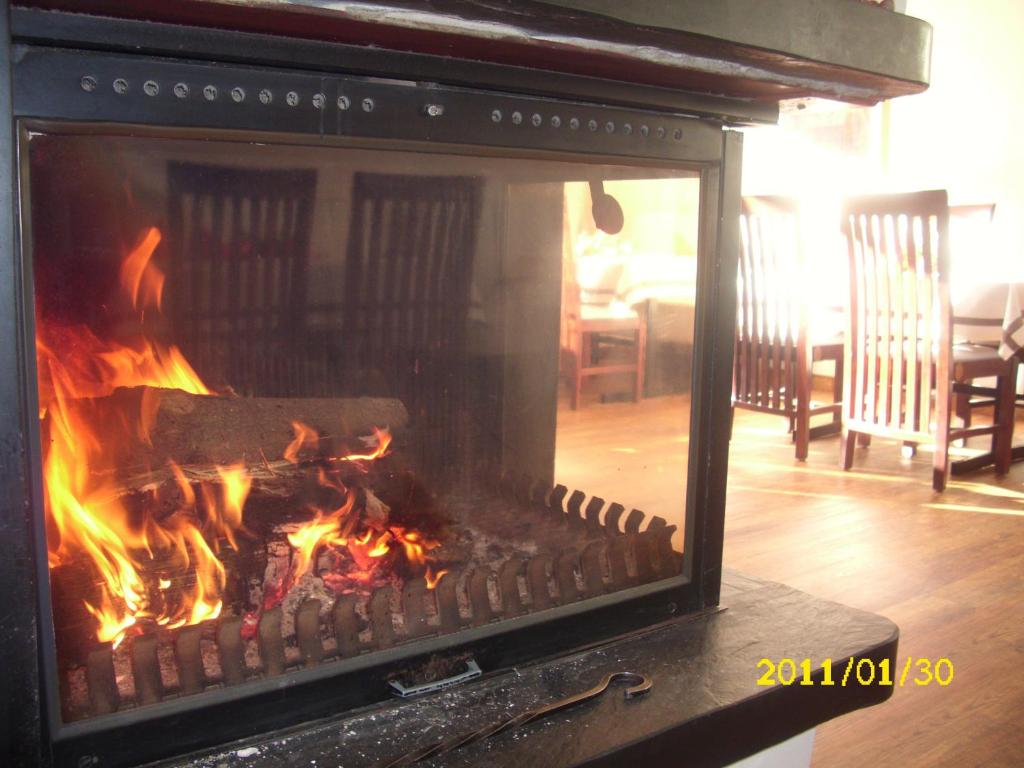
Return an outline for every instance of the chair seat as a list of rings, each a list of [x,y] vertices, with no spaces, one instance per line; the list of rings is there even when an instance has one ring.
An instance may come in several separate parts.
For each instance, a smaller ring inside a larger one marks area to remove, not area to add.
[[[957,344],[953,346],[953,360],[954,364],[965,363],[965,364],[976,363],[1002,363],[1003,359],[999,355],[996,348],[989,346],[978,344],[968,344]]]
[[[952,378],[956,381],[964,381],[970,379],[1004,375],[1010,363],[1003,359],[995,348],[980,344],[958,344],[953,346],[952,365]]]

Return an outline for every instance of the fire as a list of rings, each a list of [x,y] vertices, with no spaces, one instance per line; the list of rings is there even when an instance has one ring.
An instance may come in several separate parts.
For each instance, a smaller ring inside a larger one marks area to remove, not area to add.
[[[314,518],[286,537],[294,550],[288,588],[312,569],[318,551],[325,548],[342,558],[352,562],[342,575],[328,573],[324,577],[327,582],[340,584],[342,590],[350,587],[352,582],[367,583],[385,560],[392,562],[396,556],[404,557],[409,564],[418,568],[426,565],[429,550],[439,546],[439,542],[425,538],[421,534],[388,521],[389,508],[369,489],[363,489],[361,497],[355,488],[347,487],[339,478],[335,469],[329,472],[320,467],[317,472],[320,484],[341,494],[345,501],[339,508],[329,513],[314,509]],[[377,443],[371,451],[331,458],[330,462],[372,462],[386,455],[392,439],[389,429],[374,428],[372,437],[363,439],[369,444]],[[307,433],[303,425],[293,422],[296,438],[286,453],[296,455],[299,447],[305,443]],[[436,584],[446,570],[434,575],[427,567],[427,584]]]
[[[371,452],[362,454],[350,454],[340,457],[336,457],[332,460],[346,462],[369,462],[374,461],[386,455],[392,439],[389,429],[385,428],[381,429],[373,428],[373,438],[368,439],[376,442],[376,446]]]
[[[449,573],[449,569],[441,569],[435,574],[433,573],[431,568],[428,566],[425,573],[425,580],[428,591],[436,588],[442,577]]]
[[[283,458],[294,464],[298,464],[298,455],[301,448],[308,444],[319,442],[319,437],[315,430],[308,426],[298,421],[291,421],[295,436],[293,440],[286,448],[283,454]]]
[[[151,227],[145,234],[141,242],[122,262],[119,276],[121,287],[130,298],[133,308],[138,309],[153,305],[159,312],[162,302],[162,294],[165,278],[164,273],[151,263],[152,256],[161,239],[161,234],[158,228]]]
[[[213,394],[178,348],[145,336],[141,331],[145,311],[160,311],[166,277],[153,260],[162,238],[159,229],[149,228],[120,264],[119,281],[123,299],[138,315],[140,334],[126,342],[101,337],[91,327],[56,324],[40,308],[36,341],[38,381],[44,452],[43,472],[50,568],[85,561],[95,574],[96,591],[82,601],[95,622],[95,636],[117,647],[128,635],[155,625],[169,630],[214,619],[222,613],[227,572],[218,555],[223,542],[237,550],[239,536],[247,533],[243,515],[253,484],[244,464],[206,467],[199,473],[169,461],[169,481],[152,491],[122,486],[110,446],[150,443],[164,390],[177,389],[196,395]],[[370,488],[355,484],[370,473],[371,463],[387,455],[393,438],[388,428],[374,428],[364,450],[316,462],[320,483],[339,496],[336,508],[312,509],[313,517],[286,537],[294,552],[286,577],[263,597],[264,608],[280,600],[325,554],[336,566],[323,579],[337,591],[365,588],[393,576],[395,564],[403,561],[425,575],[427,586],[433,589],[446,571],[431,572],[428,552],[440,544],[389,519],[390,509]],[[318,444],[321,438],[311,426],[292,421],[295,436],[282,458],[298,465],[300,452]],[[120,388],[145,387],[138,399],[111,397]]]
[[[102,642],[120,643],[131,628],[144,619],[169,627],[194,624],[219,615],[226,572],[205,537],[197,515],[195,493],[179,466],[170,466],[182,496],[181,509],[160,523],[149,518],[140,526],[125,505],[125,490],[115,482],[116,471],[103,447],[115,441],[149,440],[160,393],[147,390],[137,414],[124,413],[124,420],[101,421],[95,418],[95,399],[108,396],[120,387],[146,386],[155,389],[179,389],[195,394],[212,394],[176,346],[164,346],[142,335],[129,345],[101,339],[86,326],[58,326],[39,316],[36,338],[40,404],[45,450],[43,471],[46,515],[54,536],[48,537],[50,566],[54,567],[84,555],[99,578],[99,599],[83,604],[96,621],[96,637]],[[121,286],[132,306],[139,311],[148,306],[160,307],[164,276],[150,261],[160,241],[160,232],[153,227],[123,262],[120,271]],[[242,529],[242,510],[251,483],[242,466],[219,468],[223,495],[206,506],[208,526],[235,546],[235,533]],[[148,577],[146,565],[159,554],[182,572],[194,572],[194,579],[181,579],[182,590],[171,590],[170,579]]]

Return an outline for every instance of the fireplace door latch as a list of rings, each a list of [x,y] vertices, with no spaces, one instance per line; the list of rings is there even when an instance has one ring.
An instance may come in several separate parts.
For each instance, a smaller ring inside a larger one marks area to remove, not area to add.
[[[389,685],[397,695],[406,698],[416,697],[439,691],[446,688],[480,677],[482,672],[477,663],[472,658],[465,661],[464,671],[446,678],[408,687],[396,680],[389,681]]]

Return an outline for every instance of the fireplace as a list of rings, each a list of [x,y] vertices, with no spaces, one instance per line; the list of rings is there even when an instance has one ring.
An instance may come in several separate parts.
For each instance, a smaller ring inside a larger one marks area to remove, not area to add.
[[[474,65],[478,84],[415,79],[438,62],[401,53],[339,67],[343,45],[196,28],[191,55],[174,55],[179,26],[16,9],[14,91],[19,292],[3,318],[19,330],[15,403],[25,441],[25,471],[4,469],[23,493],[33,544],[23,576],[39,603],[30,613],[40,647],[20,646],[42,705],[34,724],[38,752],[55,765],[134,765],[371,704],[393,695],[417,695],[718,605],[729,411],[739,137],[727,124],[772,119],[764,103],[669,92],[652,83],[625,88],[563,72],[544,82],[491,64]],[[269,47],[262,58],[245,49],[259,41]]]

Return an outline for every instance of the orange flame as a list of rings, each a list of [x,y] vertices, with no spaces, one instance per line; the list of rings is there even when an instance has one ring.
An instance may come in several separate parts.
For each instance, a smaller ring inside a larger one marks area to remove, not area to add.
[[[449,573],[449,569],[442,569],[437,572],[436,575],[432,573],[432,569],[428,566],[425,573],[425,580],[427,589],[432,590],[436,588],[442,577]]]
[[[151,227],[146,233],[138,246],[122,261],[119,277],[122,288],[131,300],[132,305],[136,310],[154,305],[158,311],[161,309],[162,297],[165,276],[151,261],[152,255],[161,239],[161,234],[158,228]]]
[[[39,319],[36,338],[41,418],[43,422],[45,454],[43,471],[46,515],[55,535],[48,539],[51,568],[81,554],[87,557],[100,579],[99,599],[84,605],[97,622],[96,638],[117,645],[141,619],[153,619],[157,624],[171,627],[197,623],[218,616],[226,573],[201,532],[195,508],[195,494],[180,468],[173,464],[170,469],[182,493],[183,507],[160,524],[149,518],[140,528],[123,502],[124,490],[115,482],[116,470],[104,446],[119,441],[148,441],[159,400],[159,392],[144,392],[138,414],[123,413],[124,419],[97,420],[95,399],[111,395],[119,387],[177,388],[197,395],[211,393],[177,347],[166,347],[141,336],[131,346],[101,339],[86,327],[60,327]],[[121,265],[121,284],[135,308],[160,304],[164,276],[149,262],[161,233],[152,228]],[[251,481],[240,466],[220,469],[224,498],[210,519],[215,530],[234,544],[234,532],[242,528],[242,511]],[[179,580],[182,590],[170,590],[170,578],[146,579],[144,566],[157,552],[168,558],[173,567],[194,572],[195,578]]]
[[[298,464],[298,455],[301,448],[308,444],[319,442],[319,437],[315,430],[308,426],[298,421],[292,421],[291,424],[293,428],[295,436],[293,440],[286,448],[283,454],[284,459],[294,464]]]
[[[336,574],[326,574],[324,578],[329,581],[370,583],[373,573],[384,557],[396,551],[395,543],[410,565],[422,566],[426,563],[428,551],[440,543],[424,538],[420,533],[387,523],[387,508],[368,488],[364,495],[364,507],[359,514],[352,514],[357,496],[356,492],[348,487],[333,473],[326,472],[321,466],[318,471],[319,484],[340,492],[346,499],[340,508],[330,513],[314,509],[314,518],[287,536],[295,551],[291,571],[291,584],[310,570],[318,547],[345,547],[355,567],[340,577]],[[389,429],[373,428],[376,447],[371,452],[337,457],[332,461],[369,462],[386,455],[391,439]],[[293,423],[297,439],[291,444],[297,448],[303,443],[303,425]],[[428,569],[427,583],[436,584],[445,571],[433,576]],[[364,526],[362,531],[353,530],[360,525]]]
[[[388,428],[379,429],[375,427],[373,431],[377,446],[370,453],[360,454],[351,454],[333,459],[339,461],[353,462],[360,461],[373,461],[386,455],[389,446],[392,440],[392,437]]]

